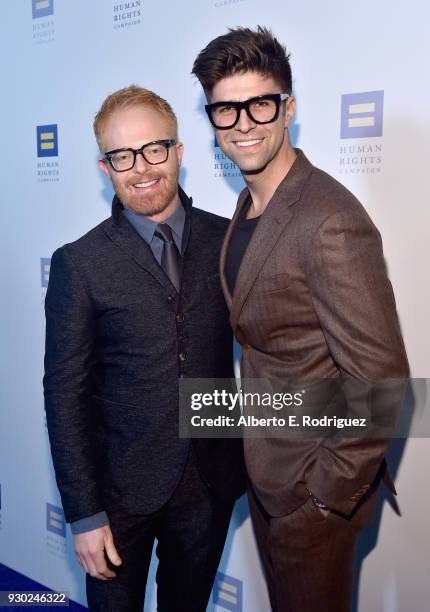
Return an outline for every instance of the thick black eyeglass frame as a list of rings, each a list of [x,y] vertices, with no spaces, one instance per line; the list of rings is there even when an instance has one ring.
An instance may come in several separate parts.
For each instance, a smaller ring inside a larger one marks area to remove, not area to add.
[[[115,172],[125,172],[131,170],[134,166],[136,162],[136,155],[141,154],[147,163],[151,165],[156,165],[164,163],[168,160],[169,154],[169,148],[178,142],[174,139],[161,139],[163,140],[158,140],[147,143],[138,149],[128,148],[121,148],[109,151],[104,153],[104,157],[109,163],[112,168]],[[127,151],[132,152],[134,156],[134,160],[132,166],[125,170],[117,170],[113,165],[111,158],[111,156],[117,153],[125,152]],[[146,157],[143,150],[147,147],[156,144],[163,144],[166,148],[166,159],[161,162],[150,162]]]
[[[285,93],[278,93],[276,94],[269,94],[253,97],[243,102],[233,101],[221,101],[205,105],[205,110],[211,123],[215,128],[220,130],[233,128],[239,120],[241,110],[244,108],[248,116],[255,124],[267,124],[276,121],[279,115],[280,103],[288,99],[292,95]],[[276,111],[274,117],[267,121],[261,121],[257,120],[253,117],[249,107],[253,103],[263,100],[273,100],[276,104]],[[234,107],[236,111],[236,118],[234,122],[226,126],[220,126],[215,123],[212,116],[212,111],[215,109],[227,105]]]

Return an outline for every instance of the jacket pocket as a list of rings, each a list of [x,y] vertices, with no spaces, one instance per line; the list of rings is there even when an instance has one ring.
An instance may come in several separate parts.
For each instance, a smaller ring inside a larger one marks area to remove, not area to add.
[[[258,278],[253,288],[253,293],[270,293],[283,290],[289,287],[291,283],[291,278],[289,274],[285,273],[281,273],[281,274],[269,276],[264,277],[264,276]]]

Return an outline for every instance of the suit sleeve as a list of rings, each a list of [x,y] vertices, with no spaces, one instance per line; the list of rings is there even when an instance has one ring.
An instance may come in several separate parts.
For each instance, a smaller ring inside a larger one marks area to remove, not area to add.
[[[345,380],[344,392],[349,414],[365,414],[371,421],[376,416],[394,423],[403,401],[409,369],[397,315],[393,291],[386,272],[380,235],[365,211],[347,211],[333,214],[319,228],[314,236],[310,254],[310,284],[315,310],[323,330],[330,353]],[[316,462],[307,483],[308,488],[330,507],[348,514],[352,511],[360,497],[369,487],[379,470],[390,440],[386,438],[364,437],[360,438],[327,438],[321,446]]]
[[[96,529],[110,524],[108,517],[106,512],[102,511],[94,515],[72,522],[70,526],[72,534],[76,535],[77,534],[86,532],[91,531]]]
[[[67,246],[55,251],[51,261],[50,277],[45,302],[46,326],[46,339],[44,389],[46,417],[56,478],[67,522],[73,522],[103,511],[97,484],[97,468],[94,450],[90,386],[95,334],[94,309]]]

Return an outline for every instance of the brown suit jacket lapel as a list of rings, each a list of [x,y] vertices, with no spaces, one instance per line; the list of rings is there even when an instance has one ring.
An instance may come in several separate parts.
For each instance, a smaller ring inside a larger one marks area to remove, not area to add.
[[[228,227],[222,246],[220,256],[220,278],[222,287],[228,308],[231,310],[232,304],[232,296],[229,290],[226,277],[225,270],[228,252],[228,250],[232,235],[238,219],[248,199],[249,195],[248,189],[246,187],[240,194],[238,200],[236,209],[233,217]]]
[[[285,228],[293,216],[291,206],[299,200],[306,180],[312,171],[313,167],[301,151],[296,148],[297,158],[286,176],[278,187],[262,215],[242,260],[237,279],[234,293],[231,297],[226,280],[225,269],[229,244],[236,224],[249,196],[248,189],[244,189],[240,194],[236,210],[225,237],[221,253],[220,270],[221,281],[227,304],[230,310],[230,322],[234,333],[238,325],[240,314],[251,289],[256,281],[265,262]]]

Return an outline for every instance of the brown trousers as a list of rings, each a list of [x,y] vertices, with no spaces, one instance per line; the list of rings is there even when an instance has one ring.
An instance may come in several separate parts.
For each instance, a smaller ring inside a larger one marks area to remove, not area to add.
[[[251,516],[258,546],[265,573],[272,612],[349,612],[351,608],[355,548],[360,529],[370,522],[376,501],[376,490],[364,499],[350,520],[331,512],[326,516],[309,500],[291,514],[279,517],[272,517],[267,514],[253,492],[249,489],[248,494]]]

